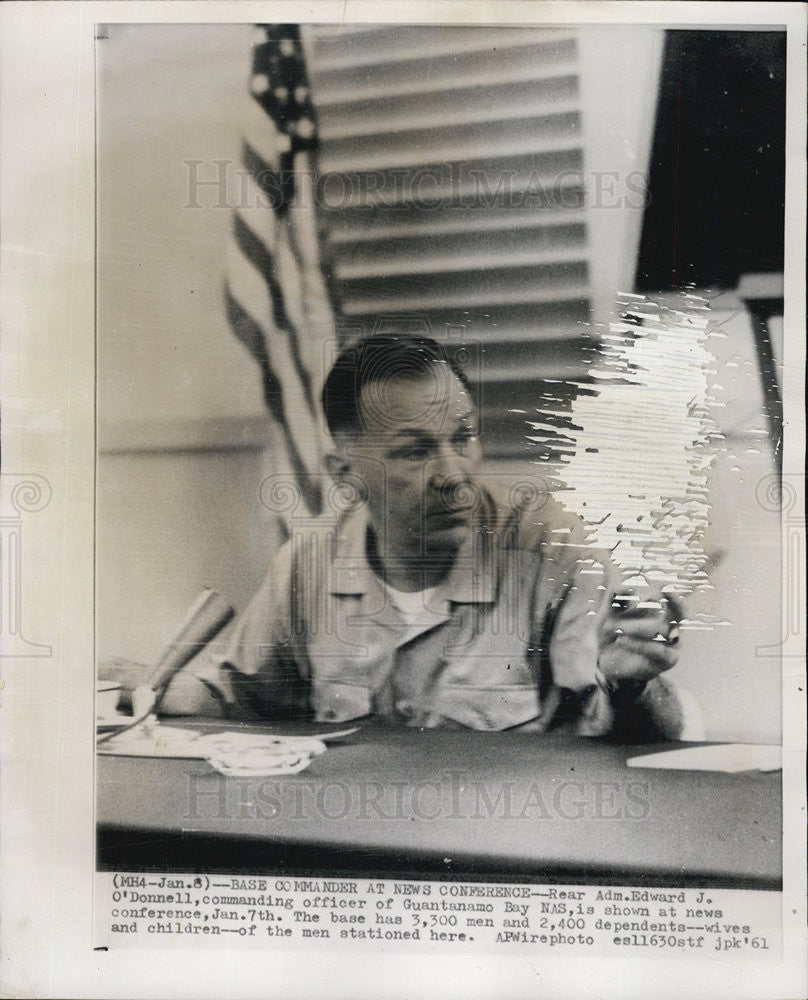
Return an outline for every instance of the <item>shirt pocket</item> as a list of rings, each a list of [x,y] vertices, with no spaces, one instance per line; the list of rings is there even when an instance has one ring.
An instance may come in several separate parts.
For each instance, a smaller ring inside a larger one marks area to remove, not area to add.
[[[346,722],[369,715],[372,709],[371,691],[366,685],[319,679],[315,684],[312,693],[312,702],[317,722]]]
[[[477,730],[499,731],[522,725],[539,718],[541,714],[541,708],[536,687],[506,685],[482,687],[459,685],[443,687],[440,698],[440,712],[444,717],[465,727]]]

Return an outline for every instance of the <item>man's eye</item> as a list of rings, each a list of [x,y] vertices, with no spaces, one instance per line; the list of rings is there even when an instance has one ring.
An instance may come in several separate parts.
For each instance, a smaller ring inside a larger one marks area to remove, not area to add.
[[[428,448],[421,446],[415,446],[410,448],[404,449],[398,452],[398,456],[408,461],[420,461],[425,460],[428,456]]]
[[[465,450],[477,437],[475,431],[469,428],[459,432],[453,437],[453,443],[456,449],[461,450]]]

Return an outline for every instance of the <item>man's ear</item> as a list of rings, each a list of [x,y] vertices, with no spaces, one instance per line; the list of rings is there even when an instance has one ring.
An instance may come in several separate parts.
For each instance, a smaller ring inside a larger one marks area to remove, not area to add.
[[[335,492],[339,495],[337,502],[342,510],[350,509],[366,501],[366,494],[363,481],[358,475],[345,448],[339,447],[341,443],[337,442],[338,450],[326,454],[324,458],[327,470],[333,480],[340,488]]]
[[[338,483],[346,481],[351,471],[351,463],[345,455],[337,452],[330,452],[325,455],[325,463],[329,474],[334,481]]]

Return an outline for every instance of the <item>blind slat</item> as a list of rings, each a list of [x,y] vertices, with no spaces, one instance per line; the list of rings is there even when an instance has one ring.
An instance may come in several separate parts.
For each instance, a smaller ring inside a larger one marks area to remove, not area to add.
[[[464,327],[467,338],[482,345],[482,392],[488,452],[537,456],[539,446],[524,439],[527,425],[520,409],[535,417],[545,379],[585,378],[597,340],[591,329],[590,252],[583,172],[585,140],[581,127],[580,80],[577,34],[574,29],[398,26],[367,30],[312,29],[310,42],[312,91],[319,114],[323,220],[334,284],[350,334],[424,316],[439,337],[445,327]]]

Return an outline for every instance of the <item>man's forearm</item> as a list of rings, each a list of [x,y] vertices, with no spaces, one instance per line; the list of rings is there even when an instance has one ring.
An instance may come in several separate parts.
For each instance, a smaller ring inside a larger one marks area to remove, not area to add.
[[[159,711],[161,715],[181,716],[192,715],[216,718],[224,716],[224,703],[214,692],[210,686],[189,672],[180,672],[173,679],[168,686],[159,706]]]

